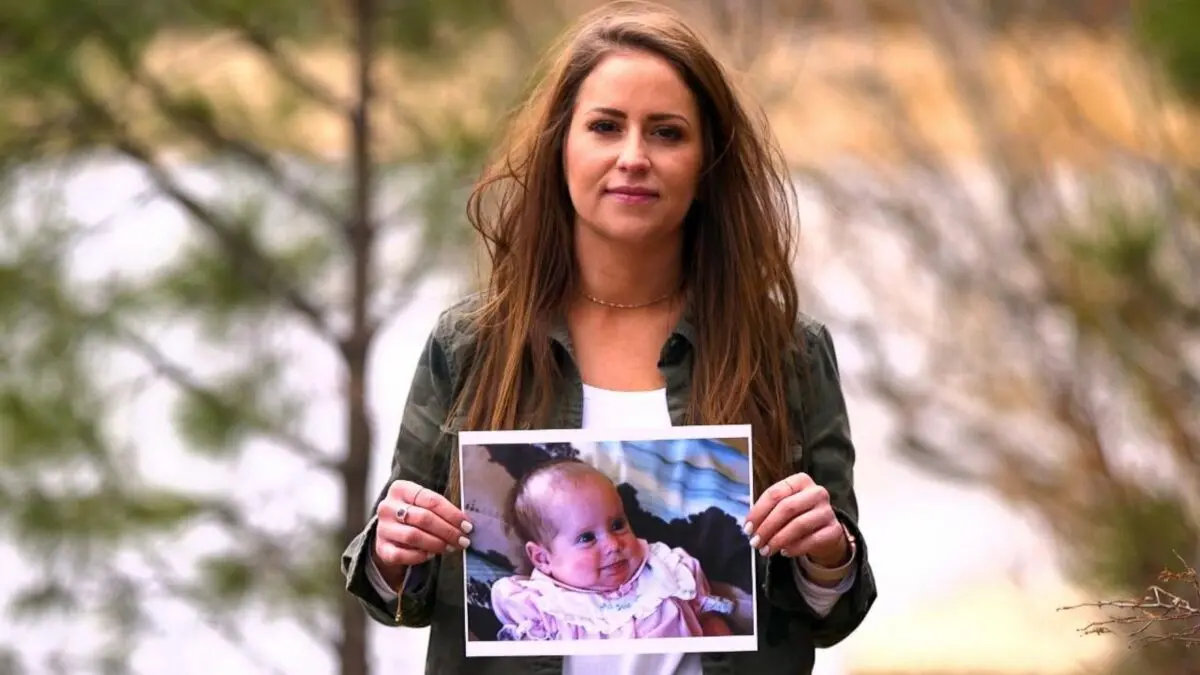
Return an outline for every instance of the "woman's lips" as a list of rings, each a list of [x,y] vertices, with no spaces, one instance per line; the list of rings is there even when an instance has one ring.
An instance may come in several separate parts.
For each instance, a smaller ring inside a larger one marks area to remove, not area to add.
[[[658,199],[658,194],[652,191],[629,189],[614,189],[606,191],[607,195],[622,203],[629,204],[644,204],[652,202]]]

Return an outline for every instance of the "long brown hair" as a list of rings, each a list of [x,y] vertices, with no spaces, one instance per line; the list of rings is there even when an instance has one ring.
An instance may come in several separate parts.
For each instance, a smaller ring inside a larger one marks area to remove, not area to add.
[[[697,337],[688,420],[690,424],[751,423],[754,435],[756,493],[790,473],[791,445],[795,440],[787,405],[788,384],[797,337],[798,292],[792,273],[792,187],[785,163],[763,118],[749,115],[720,63],[697,34],[672,10],[647,2],[617,2],[587,14],[564,36],[546,73],[516,117],[502,146],[471,196],[467,212],[487,249],[491,269],[483,301],[472,322],[479,334],[463,392],[455,403],[467,430],[524,429],[547,423],[558,393],[559,372],[550,337],[555,320],[564,313],[577,282],[573,243],[574,212],[566,187],[562,154],[577,94],[584,80],[605,56],[620,50],[640,50],[664,58],[678,70],[698,102],[704,131],[705,167],[693,206],[684,223],[684,280]],[[451,463],[449,495],[458,499],[458,469]]]

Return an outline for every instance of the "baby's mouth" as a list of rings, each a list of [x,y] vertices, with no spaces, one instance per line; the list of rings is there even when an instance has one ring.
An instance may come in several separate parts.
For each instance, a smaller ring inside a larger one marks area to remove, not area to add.
[[[601,571],[606,573],[613,574],[622,572],[626,570],[628,566],[628,561],[624,560],[620,560],[601,567]]]

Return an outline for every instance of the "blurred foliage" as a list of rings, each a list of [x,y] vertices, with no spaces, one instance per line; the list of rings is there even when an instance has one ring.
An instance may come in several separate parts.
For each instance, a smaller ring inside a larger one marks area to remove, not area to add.
[[[1180,94],[1193,102],[1200,102],[1200,40],[1196,39],[1196,31],[1200,24],[1200,4],[1191,0],[1140,0],[1135,13],[1137,30],[1143,44],[1152,54],[1160,60],[1173,84]]]
[[[365,503],[375,488],[363,484],[363,447],[325,447],[306,436],[312,391],[297,381],[296,335],[332,356],[343,376],[363,369],[351,345],[372,345],[378,330],[407,305],[426,277],[458,266],[471,239],[462,216],[463,196],[495,130],[494,119],[527,86],[534,53],[568,14],[598,3],[379,0],[368,22],[374,92],[368,102],[351,77],[360,46],[355,2],[268,0],[47,0],[0,4],[0,307],[0,525],[26,557],[42,561],[9,606],[24,621],[55,613],[101,620],[113,633],[99,653],[53,653],[46,663],[22,664],[20,645],[0,644],[0,672],[121,672],[144,630],[150,596],[164,593],[186,604],[240,650],[242,611],[273,612],[297,624],[344,665],[362,661],[331,636],[364,631],[365,617],[331,627],[343,596],[334,560],[358,521],[349,505],[321,520],[263,526],[259,497],[233,493],[227,484],[193,491],[158,484],[141,470],[146,456],[184,449],[179,461],[233,477],[253,458],[283,455]],[[1197,236],[1194,185],[1176,182],[1174,167],[1152,167],[1170,180],[1153,209],[1114,204],[1091,210],[1091,226],[1077,232],[1056,217],[1035,221],[1023,206],[1049,192],[1053,172],[1036,173],[999,151],[989,168],[1004,181],[1006,231],[1018,244],[992,240],[990,219],[967,209],[956,214],[951,234],[938,230],[928,195],[901,184],[878,200],[888,234],[932,254],[923,262],[948,289],[947,308],[983,305],[990,332],[979,340],[965,311],[951,342],[928,339],[950,367],[967,344],[983,422],[882,377],[873,384],[899,410],[941,416],[937,425],[910,420],[912,454],[955,475],[969,475],[1043,515],[1067,551],[1076,578],[1100,588],[1129,593],[1170,562],[1170,549],[1196,550],[1199,518],[1186,495],[1200,492],[1200,456],[1195,455],[1195,384],[1184,353],[1200,331],[1189,253]],[[119,260],[101,278],[80,279],[75,270],[107,229],[170,227],[136,211],[105,224],[75,222],[63,213],[62,183],[88,166],[79,156],[114,156],[144,177],[155,200],[183,218],[188,228],[181,247],[137,274],[124,274]],[[1197,3],[1148,0],[1133,13],[1129,1],[1071,0],[1058,3],[969,3],[981,33],[1040,23],[1123,31],[1127,18],[1183,95],[1197,96]],[[939,41],[938,18],[969,5],[882,0],[845,3],[753,0],[742,5],[705,2],[732,29],[756,17],[780,27],[841,22],[849,13],[869,26],[910,25]],[[1138,440],[1178,462],[1177,484],[1131,476],[1113,466],[1109,397],[1145,432]],[[1059,453],[1013,446],[1013,423],[993,393],[1021,391],[1030,415],[1064,441]],[[987,125],[986,111],[1004,108],[1005,100],[973,101],[983,82],[955,82],[971,121],[1003,151],[1021,146]],[[359,105],[371,112],[370,176],[352,176],[349,131]],[[150,447],[137,435],[147,401],[166,406],[172,448]],[[476,52],[478,72],[449,99],[433,98],[440,74]],[[369,266],[368,323],[352,326],[351,270]],[[191,559],[175,560],[178,541],[202,529],[219,531],[220,544]],[[957,77],[988,78],[959,46],[940,57],[963,67]],[[1065,357],[1037,327],[1051,320],[1071,337]],[[915,154],[908,168],[921,176],[954,174]],[[949,443],[919,436],[956,423],[964,434]],[[372,235],[366,251],[350,247],[351,233],[365,221]],[[955,268],[954,254],[975,247],[992,255]],[[960,382],[962,372],[921,372],[928,382]],[[265,75],[247,87],[234,74],[259,67]],[[336,130],[336,141],[310,144],[316,128]],[[830,204],[842,201],[831,181],[818,183]],[[355,211],[356,193],[366,187],[370,213]],[[858,190],[847,203],[869,206],[873,196]],[[893,305],[885,283],[879,325]],[[981,469],[951,464],[998,457]],[[352,395],[341,382],[334,385],[348,410]],[[906,120],[884,105],[880,119]],[[827,179],[830,167],[800,168]],[[962,437],[978,452],[962,453]]]
[[[0,528],[30,564],[8,606],[13,619],[95,621],[109,633],[96,652],[83,652],[88,641],[66,641],[42,662],[23,662],[21,645],[0,638],[0,671],[127,673],[131,654],[153,624],[149,605],[166,597],[189,607],[234,648],[258,658],[243,632],[245,612],[268,613],[299,628],[329,653],[343,675],[362,673],[368,655],[347,650],[367,644],[363,612],[346,612],[336,562],[347,540],[367,519],[364,511],[376,488],[366,484],[372,438],[349,435],[331,447],[311,439],[314,393],[332,391],[349,419],[367,414],[350,382],[367,386],[366,355],[380,331],[407,306],[430,274],[456,273],[468,240],[462,201],[493,132],[464,108],[429,110],[410,92],[487,35],[509,36],[521,48],[537,47],[539,30],[507,2],[468,0],[294,3],[290,0],[51,0],[0,4],[0,325]],[[233,485],[246,466],[282,458],[306,467],[311,480],[340,487],[345,503],[316,518],[303,514],[292,491],[262,496]],[[146,200],[100,222],[78,220],[65,207],[80,176],[113,165],[131,168],[145,182]],[[163,206],[184,222],[177,248],[127,260],[93,260],[109,240],[157,236]],[[504,109],[525,83],[519,59],[510,69],[478,80],[479,105]],[[195,483],[168,484],[143,468],[164,453],[197,470]],[[303,150],[314,114],[342,133],[325,154]],[[343,381],[315,383],[299,379],[315,354],[331,356]],[[356,157],[352,134],[359,108],[368,110],[364,158]],[[263,522],[262,512],[276,499],[298,522]],[[251,88],[220,84],[249,67],[262,69]],[[206,532],[203,554],[179,545]],[[348,285],[356,270],[368,269],[366,287]],[[369,308],[364,321],[351,320],[358,301]],[[366,59],[367,87],[352,75]],[[365,158],[366,173],[352,171]]]
[[[848,290],[830,302],[827,288],[811,284],[807,297],[863,359],[854,381],[894,414],[900,454],[932,475],[987,489],[1038,520],[1057,543],[1068,579],[1095,597],[1138,597],[1179,554],[1194,566],[1200,552],[1200,318],[1200,178],[1179,129],[1188,112],[1147,84],[1157,80],[1143,66],[1160,66],[1180,96],[1195,100],[1200,5],[1184,0],[1110,4],[1102,41],[1135,48],[1123,71],[1107,68],[1089,85],[1072,86],[1088,65],[1052,66],[1059,43],[1005,30],[1046,24],[1044,11],[1058,3],[1008,3],[999,19],[1000,2],[906,2],[908,17],[881,15],[882,2],[850,2],[838,5],[865,43],[884,44],[890,25],[907,23],[932,45],[945,121],[925,115],[917,98],[880,59],[847,68],[836,92],[856,96],[854,110],[887,122],[853,128],[864,137],[879,135],[874,147],[897,148],[885,161],[843,164],[804,159],[797,170],[815,200],[828,208],[822,246]],[[1160,644],[1121,652],[1116,672],[1194,674],[1200,666],[1193,650]],[[972,152],[941,153],[938,142],[960,133]],[[1100,105],[1129,114],[1136,131],[1124,133]],[[1075,154],[1048,140],[1072,135],[1084,139]],[[1063,44],[1099,44],[1072,31]],[[1033,83],[1017,93],[1014,82]],[[841,298],[863,299],[850,307]]]

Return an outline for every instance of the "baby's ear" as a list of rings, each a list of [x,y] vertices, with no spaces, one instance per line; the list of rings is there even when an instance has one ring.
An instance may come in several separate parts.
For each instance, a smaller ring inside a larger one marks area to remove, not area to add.
[[[538,543],[530,541],[525,544],[526,555],[536,568],[544,573],[548,573],[550,566],[550,556],[548,551]]]

